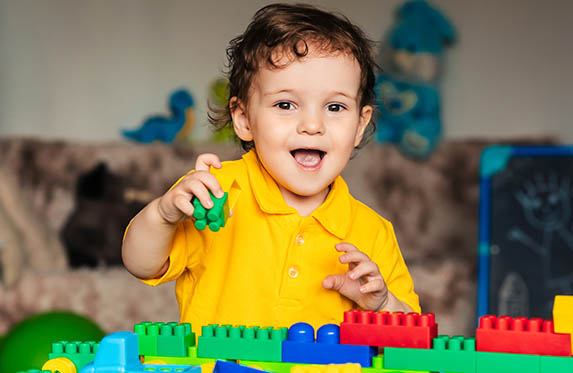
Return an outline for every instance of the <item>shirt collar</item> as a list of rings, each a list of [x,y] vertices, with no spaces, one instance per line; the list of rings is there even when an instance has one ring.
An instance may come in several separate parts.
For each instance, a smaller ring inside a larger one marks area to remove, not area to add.
[[[297,214],[296,209],[288,206],[282,195],[276,182],[266,170],[259,160],[255,148],[242,156],[246,163],[250,183],[252,187],[252,191],[259,206],[262,211],[269,214]],[[326,200],[311,214],[327,231],[341,239],[346,236],[350,225],[351,213],[351,197],[347,185],[341,176],[338,176],[332,184]]]

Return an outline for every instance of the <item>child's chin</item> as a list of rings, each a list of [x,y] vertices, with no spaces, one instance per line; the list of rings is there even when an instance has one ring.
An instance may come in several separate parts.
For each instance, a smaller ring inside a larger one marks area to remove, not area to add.
[[[311,197],[316,195],[328,188],[328,184],[324,185],[317,185],[309,186],[307,182],[306,184],[300,183],[296,183],[296,185],[291,185],[288,189],[295,194],[301,197]]]

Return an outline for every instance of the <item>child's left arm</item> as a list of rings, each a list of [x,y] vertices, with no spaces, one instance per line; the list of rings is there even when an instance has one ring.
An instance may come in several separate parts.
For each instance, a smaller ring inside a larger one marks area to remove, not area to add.
[[[322,282],[322,286],[326,289],[335,290],[356,303],[362,308],[366,310],[385,310],[395,312],[399,311],[406,312],[412,312],[412,309],[405,303],[401,301],[390,292],[381,274],[377,264],[352,244],[344,242],[335,245],[335,250],[345,253],[339,257],[339,261],[344,264],[348,264],[348,272],[344,274],[336,274],[327,276]]]

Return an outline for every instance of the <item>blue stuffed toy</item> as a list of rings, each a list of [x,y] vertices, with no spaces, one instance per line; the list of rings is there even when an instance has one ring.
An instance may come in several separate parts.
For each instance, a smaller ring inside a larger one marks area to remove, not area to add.
[[[166,143],[171,143],[176,140],[183,140],[187,138],[194,124],[194,100],[190,93],[184,89],[180,89],[171,94],[169,100],[169,107],[171,111],[171,116],[152,116],[147,118],[138,129],[132,130],[123,130],[122,133],[125,137],[134,141],[147,144],[157,140]]]
[[[377,139],[382,142],[393,142],[408,156],[418,159],[426,158],[431,154],[439,142],[442,132],[440,116],[440,96],[437,84],[444,46],[455,39],[455,32],[451,24],[439,11],[432,7],[424,0],[412,0],[403,5],[397,12],[397,22],[388,33],[382,64],[385,73],[378,75],[375,88],[378,99],[379,114],[377,118]]]

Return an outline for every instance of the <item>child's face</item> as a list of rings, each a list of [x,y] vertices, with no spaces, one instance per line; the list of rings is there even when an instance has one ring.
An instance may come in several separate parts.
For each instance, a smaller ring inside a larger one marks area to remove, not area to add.
[[[280,186],[299,196],[310,197],[323,193],[345,167],[355,146],[359,144],[372,115],[372,107],[359,108],[360,66],[352,56],[340,53],[330,54],[313,51],[312,46],[307,57],[290,62],[286,57],[279,59],[278,68],[261,67],[253,79],[246,108],[241,103],[232,115],[235,131],[242,140],[253,141],[259,157],[265,168]]]

